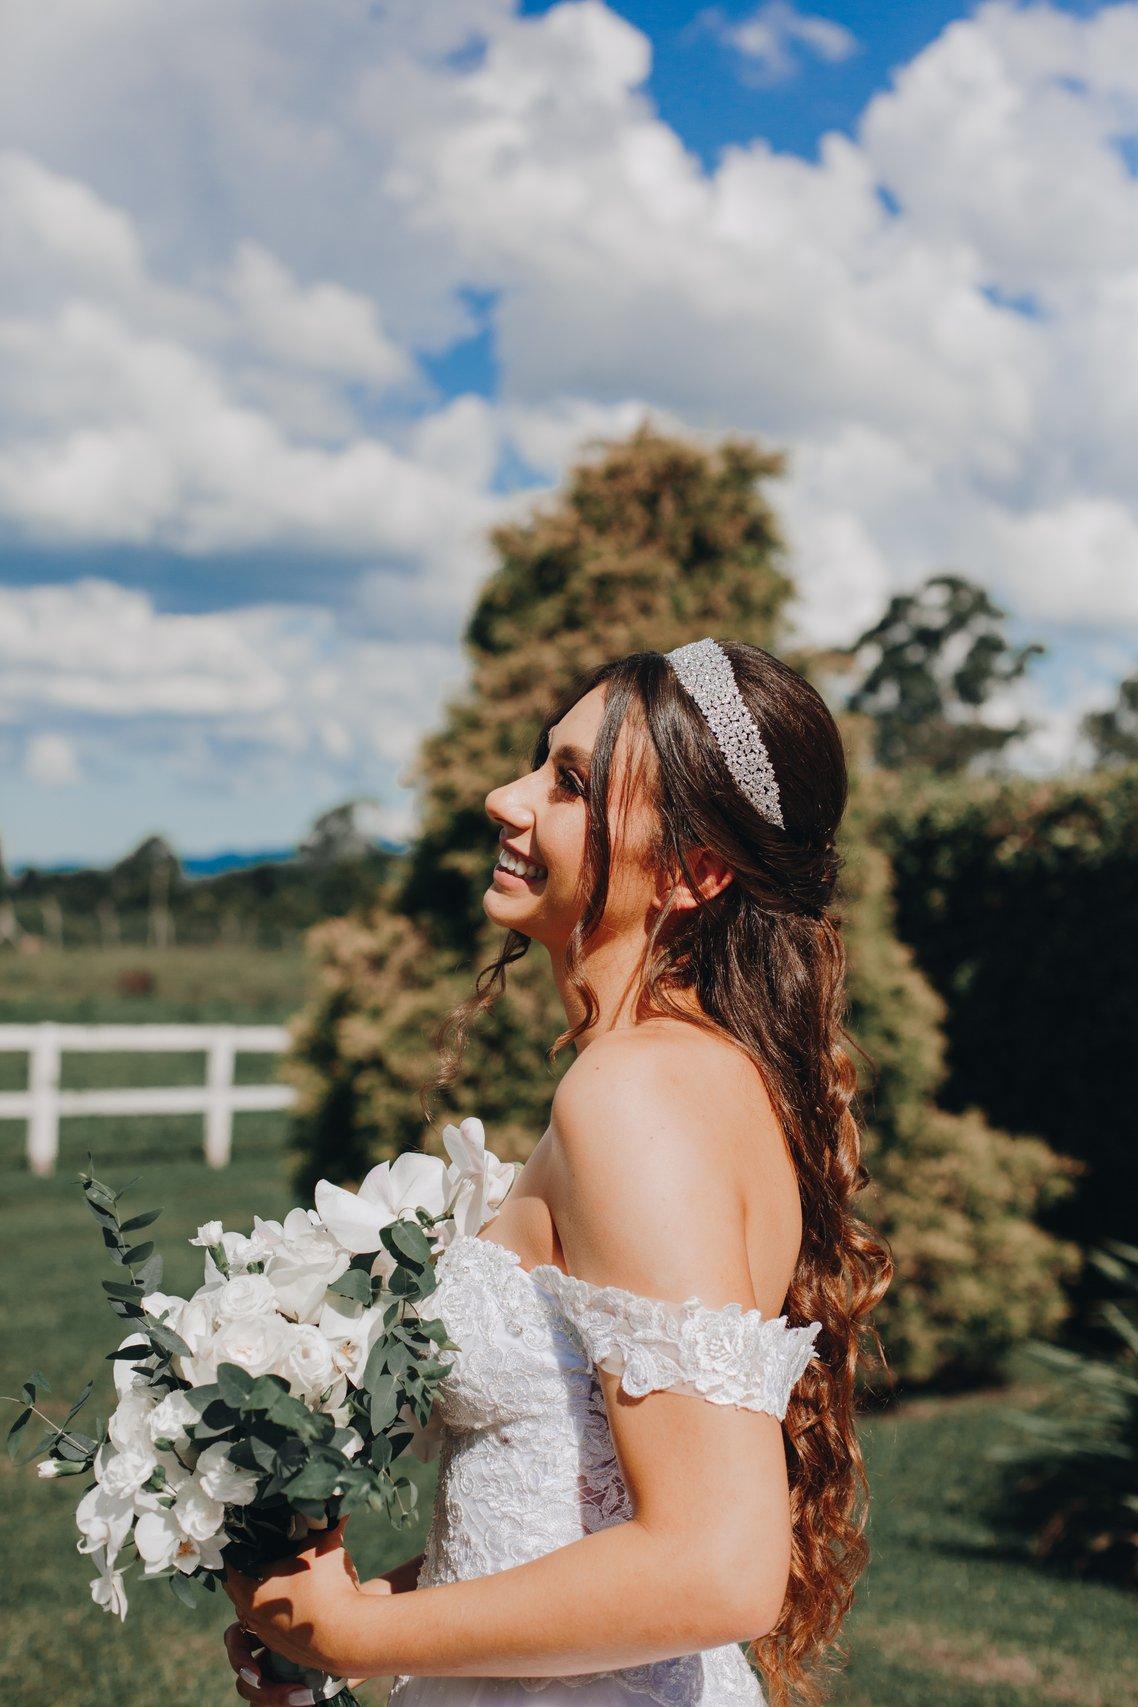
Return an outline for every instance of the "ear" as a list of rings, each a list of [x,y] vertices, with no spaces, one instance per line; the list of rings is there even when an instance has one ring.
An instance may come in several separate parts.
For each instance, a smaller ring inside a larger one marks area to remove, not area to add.
[[[678,868],[671,879],[662,875],[658,879],[652,906],[662,908],[671,897],[672,911],[690,910],[700,903],[705,903],[721,892],[735,878],[732,868],[715,851],[702,847],[694,847],[685,851],[688,866],[695,884],[695,893]]]

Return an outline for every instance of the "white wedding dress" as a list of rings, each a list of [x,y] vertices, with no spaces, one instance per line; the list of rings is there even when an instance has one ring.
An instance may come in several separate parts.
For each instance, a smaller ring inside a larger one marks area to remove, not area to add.
[[[595,1367],[622,1374],[623,1389],[635,1396],[667,1388],[784,1417],[791,1389],[811,1359],[819,1323],[797,1328],[735,1303],[712,1309],[693,1298],[681,1305],[583,1281],[547,1264],[527,1272],[509,1248],[470,1234],[455,1238],[436,1259],[437,1288],[430,1301],[460,1351],[438,1354],[452,1366],[438,1393],[429,1432],[438,1449],[438,1477],[432,1522],[417,1585],[425,1587],[488,1575],[534,1559],[632,1516]],[[765,1707],[765,1695],[739,1644],[730,1644],[622,1669],[561,1677],[399,1676],[390,1691],[390,1707],[693,1707]]]

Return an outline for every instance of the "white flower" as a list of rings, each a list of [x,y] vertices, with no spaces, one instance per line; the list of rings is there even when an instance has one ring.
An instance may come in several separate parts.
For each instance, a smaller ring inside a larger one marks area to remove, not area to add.
[[[320,1217],[344,1248],[353,1254],[378,1252],[381,1248],[380,1231],[407,1210],[422,1208],[433,1217],[441,1216],[446,1208],[448,1193],[447,1171],[441,1159],[415,1151],[404,1151],[392,1162],[381,1163],[367,1174],[355,1194],[322,1179],[315,1188],[315,1201]]]
[[[37,1468],[39,1478],[51,1478],[59,1476],[61,1472],[59,1461],[51,1459],[41,1461]]]
[[[327,1287],[344,1273],[350,1264],[350,1253],[324,1225],[316,1212],[297,1208],[289,1213],[283,1224],[282,1235],[269,1256],[265,1273],[276,1291],[278,1309],[301,1322],[312,1322],[321,1307]]]
[[[141,1306],[147,1316],[155,1320],[163,1319],[166,1326],[177,1332],[179,1319],[185,1308],[187,1301],[179,1295],[173,1295],[158,1290],[142,1296]]]
[[[383,1331],[383,1318],[386,1306],[375,1304],[366,1309],[358,1303],[331,1295],[321,1311],[319,1330],[330,1345],[333,1367],[355,1386],[359,1386],[371,1347]]]
[[[115,1569],[110,1561],[96,1560],[101,1572],[90,1584],[93,1601],[125,1621],[128,1605],[122,1572]]]
[[[487,1220],[491,1219],[510,1190],[518,1170],[516,1164],[501,1161],[486,1150],[483,1122],[470,1116],[457,1127],[448,1124],[441,1135],[452,1165],[447,1169],[448,1198],[453,1229],[447,1229],[443,1244],[449,1244],[451,1236],[476,1236]]]
[[[278,1364],[288,1352],[287,1325],[275,1314],[240,1319],[220,1326],[213,1338],[207,1353],[215,1371],[218,1364],[228,1362],[237,1364],[254,1376],[276,1370]]]
[[[198,1479],[194,1476],[177,1492],[173,1511],[184,1534],[199,1544],[209,1540],[218,1532],[224,1522],[224,1505],[207,1494]]]
[[[276,1294],[272,1285],[264,1274],[238,1274],[228,1280],[217,1290],[213,1305],[218,1325],[267,1314],[276,1310]]]
[[[221,1570],[223,1566],[222,1545],[214,1536],[198,1541],[185,1532],[173,1508],[162,1507],[145,1513],[138,1519],[134,1537],[137,1550],[144,1563],[144,1574],[155,1575],[172,1566],[190,1575],[200,1565],[208,1569]]]
[[[108,1422],[108,1434],[112,1444],[124,1453],[132,1449],[148,1454],[153,1443],[149,1427],[149,1418],[155,1407],[157,1395],[153,1388],[132,1388],[121,1397]]]
[[[98,1483],[80,1499],[76,1511],[76,1523],[82,1538],[76,1545],[81,1553],[93,1553],[98,1549],[107,1549],[112,1561],[129,1533],[134,1517],[133,1503],[130,1494],[113,1493],[105,1484]]]
[[[223,1442],[214,1442],[202,1452],[195,1467],[195,1476],[201,1488],[209,1498],[228,1505],[248,1505],[256,1497],[258,1478],[256,1472],[234,1465]]]
[[[147,1338],[138,1332],[132,1332],[121,1342],[119,1350],[137,1346],[140,1350],[137,1362],[127,1359],[116,1359],[111,1362],[116,1393],[120,1398],[131,1389],[145,1387],[148,1383],[155,1366],[154,1357]]]
[[[319,1393],[330,1384],[336,1372],[331,1345],[315,1325],[301,1324],[294,1328],[289,1340],[287,1353],[280,1365],[279,1372],[294,1393],[302,1396]]]
[[[193,1246],[207,1247],[221,1243],[223,1238],[223,1223],[219,1220],[212,1220],[198,1227],[196,1236],[187,1241]]]
[[[220,1239],[229,1275],[235,1275],[246,1271],[252,1264],[265,1262],[274,1248],[280,1233],[280,1223],[253,1218],[255,1223],[253,1234],[247,1236],[235,1231],[226,1231]],[[207,1284],[215,1284],[225,1278],[217,1267],[211,1252],[207,1250],[204,1263],[204,1276]]]
[[[200,1411],[190,1400],[184,1389],[177,1389],[170,1392],[154,1406],[147,1419],[151,1443],[164,1438],[176,1444],[188,1438],[187,1429],[200,1420]]]
[[[94,1470],[98,1483],[109,1496],[132,1496],[151,1476],[158,1462],[152,1451],[133,1448],[110,1454],[105,1444],[96,1456]]]
[[[202,1286],[188,1302],[181,1314],[177,1331],[182,1339],[190,1348],[190,1356],[178,1356],[175,1360],[176,1371],[192,1386],[206,1385],[214,1380],[217,1359],[210,1356],[216,1326],[214,1306],[220,1287]]]

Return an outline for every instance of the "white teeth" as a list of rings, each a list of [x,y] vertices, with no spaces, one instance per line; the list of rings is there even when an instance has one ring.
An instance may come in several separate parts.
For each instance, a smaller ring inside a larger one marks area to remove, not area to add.
[[[498,863],[508,870],[516,874],[531,878],[539,878],[547,874],[545,869],[530,862],[523,860],[506,850],[502,850],[499,855]]]

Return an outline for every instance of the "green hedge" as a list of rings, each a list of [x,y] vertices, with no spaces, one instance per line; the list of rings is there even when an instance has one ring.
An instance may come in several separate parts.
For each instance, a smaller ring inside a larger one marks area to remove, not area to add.
[[[948,1076],[941,1090],[942,1106],[959,1110],[975,1103],[1002,1128],[1037,1134],[1087,1165],[1079,1190],[1055,1210],[1057,1229],[1087,1246],[1105,1236],[1132,1237],[1138,1173],[1133,1063],[1138,1045],[1138,764],[1061,778],[895,779],[880,819],[894,870],[896,926],[947,1005]]]

